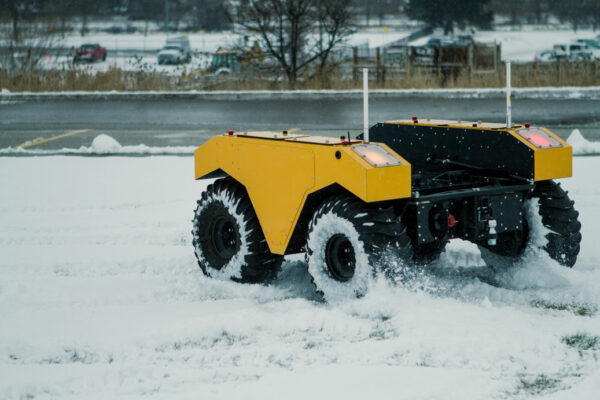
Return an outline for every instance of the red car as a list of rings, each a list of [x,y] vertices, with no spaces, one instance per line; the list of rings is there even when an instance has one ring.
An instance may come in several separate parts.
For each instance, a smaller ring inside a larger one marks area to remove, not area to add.
[[[78,62],[83,61],[93,62],[99,60],[106,61],[107,49],[102,47],[98,44],[82,44],[76,51],[74,58],[74,62]]]

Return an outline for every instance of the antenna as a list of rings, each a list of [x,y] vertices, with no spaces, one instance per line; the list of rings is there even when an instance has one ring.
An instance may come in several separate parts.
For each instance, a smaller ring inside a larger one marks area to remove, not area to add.
[[[512,126],[512,102],[511,89],[512,91],[511,84],[511,64],[509,60],[506,63],[506,127],[511,130]]]
[[[364,126],[363,140],[364,143],[369,143],[369,115],[368,92],[368,68],[363,68],[363,122]]]

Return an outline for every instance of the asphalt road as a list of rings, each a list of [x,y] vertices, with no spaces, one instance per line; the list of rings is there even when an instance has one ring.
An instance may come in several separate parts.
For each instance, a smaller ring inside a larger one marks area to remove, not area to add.
[[[0,103],[0,148],[18,145],[30,140],[49,137],[77,130],[91,129],[84,133],[76,134],[35,146],[40,149],[76,148],[89,145],[95,136],[102,133],[110,135],[124,145],[145,144],[151,146],[199,145],[215,134],[230,130],[279,130],[300,128],[301,132],[325,135],[356,134],[362,131],[362,99],[270,100],[192,100],[188,99],[134,100],[57,100]],[[388,98],[370,100],[371,123],[411,117],[467,120],[493,122],[503,122],[505,106],[503,99],[454,99]],[[513,101],[514,121],[547,126],[565,139],[573,129],[579,128],[587,139],[600,141],[600,100],[540,100],[525,99]]]

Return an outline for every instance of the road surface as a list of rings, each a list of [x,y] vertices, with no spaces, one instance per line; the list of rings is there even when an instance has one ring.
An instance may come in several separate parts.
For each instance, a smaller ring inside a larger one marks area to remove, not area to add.
[[[0,148],[13,147],[29,141],[81,130],[87,131],[37,145],[36,149],[76,148],[89,145],[95,136],[102,133],[112,136],[123,145],[145,144],[149,146],[178,146],[199,145],[215,134],[230,130],[280,130],[298,128],[304,133],[326,135],[359,134],[362,127],[362,101],[358,99],[328,99],[216,100],[194,99],[110,100],[52,100],[0,103]],[[391,98],[372,99],[370,113],[372,123],[388,120],[411,117],[451,119],[496,122],[504,121],[504,99],[453,99]],[[547,126],[565,139],[576,127],[590,140],[600,141],[600,100],[545,100],[523,99],[513,101],[514,120]]]

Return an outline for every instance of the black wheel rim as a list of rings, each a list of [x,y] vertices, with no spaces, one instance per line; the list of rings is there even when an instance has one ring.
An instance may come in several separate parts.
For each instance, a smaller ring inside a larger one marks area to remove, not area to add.
[[[356,264],[355,252],[351,242],[344,234],[336,234],[329,239],[326,246],[326,262],[329,274],[336,280],[343,282],[349,281],[354,276]]]
[[[229,260],[236,254],[239,249],[239,236],[236,221],[230,216],[219,216],[212,222],[211,236],[211,240],[214,251],[219,257],[225,260]]]

